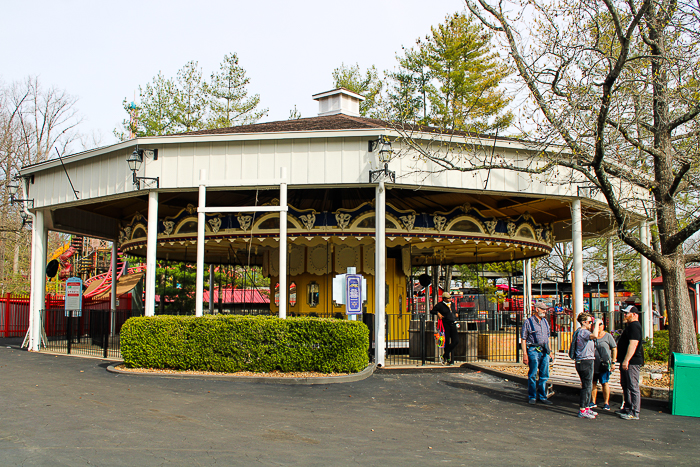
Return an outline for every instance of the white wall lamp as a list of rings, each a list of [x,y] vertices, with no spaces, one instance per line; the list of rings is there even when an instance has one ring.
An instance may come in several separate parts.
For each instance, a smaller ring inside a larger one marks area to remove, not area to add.
[[[393,152],[391,145],[391,143],[385,135],[381,135],[377,140],[372,140],[368,142],[368,152],[376,152],[380,163],[385,165],[382,169],[374,170],[369,170],[369,179],[370,183],[378,182],[381,178],[388,179],[393,183],[395,183],[395,172],[388,169],[388,163],[391,159]]]
[[[143,163],[144,157],[151,157],[154,161],[158,159],[158,150],[156,149],[151,150],[147,149],[138,149],[138,146],[131,154],[127,161],[129,168],[132,172],[133,178],[133,186],[139,191],[141,187],[141,180],[146,180],[155,181],[156,188],[159,188],[159,177],[141,177],[137,176],[137,173],[140,169]]]

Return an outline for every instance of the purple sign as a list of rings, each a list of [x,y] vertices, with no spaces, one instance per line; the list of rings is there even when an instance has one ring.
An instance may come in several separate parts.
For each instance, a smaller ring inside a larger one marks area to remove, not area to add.
[[[362,276],[358,274],[348,274],[346,277],[346,314],[352,315],[362,314],[362,298],[361,294],[362,286]]]

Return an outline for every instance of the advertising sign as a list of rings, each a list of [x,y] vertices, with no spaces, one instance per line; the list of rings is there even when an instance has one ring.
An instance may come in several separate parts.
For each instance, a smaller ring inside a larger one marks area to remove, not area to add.
[[[69,316],[69,311],[73,311],[72,316],[81,316],[82,304],[82,280],[77,277],[66,279],[65,288],[65,316]]]
[[[357,274],[346,274],[346,313],[349,315],[356,315],[362,313],[362,276]]]

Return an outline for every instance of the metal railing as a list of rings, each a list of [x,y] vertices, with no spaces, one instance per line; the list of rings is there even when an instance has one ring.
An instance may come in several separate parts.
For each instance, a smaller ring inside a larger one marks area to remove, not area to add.
[[[106,358],[121,358],[119,334],[122,326],[127,319],[133,316],[139,316],[140,312],[127,309],[111,310],[107,309],[67,311],[61,308],[42,310],[44,318],[44,328],[46,335],[46,350],[53,352],[82,355]]]

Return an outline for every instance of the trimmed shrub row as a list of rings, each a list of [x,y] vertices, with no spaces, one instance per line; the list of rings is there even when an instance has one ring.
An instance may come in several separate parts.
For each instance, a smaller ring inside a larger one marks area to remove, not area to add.
[[[646,341],[644,347],[645,361],[668,361],[670,357],[669,340],[669,334],[667,330],[662,331],[655,331],[654,334],[653,343]],[[698,345],[700,349],[700,334],[697,335]]]
[[[228,372],[246,371],[267,372],[278,370],[284,372],[306,371],[352,373],[363,370],[368,364],[369,330],[363,322],[303,317],[283,319],[266,316],[216,316],[212,317],[170,316],[129,318],[121,329],[120,338],[121,354],[127,367]]]

